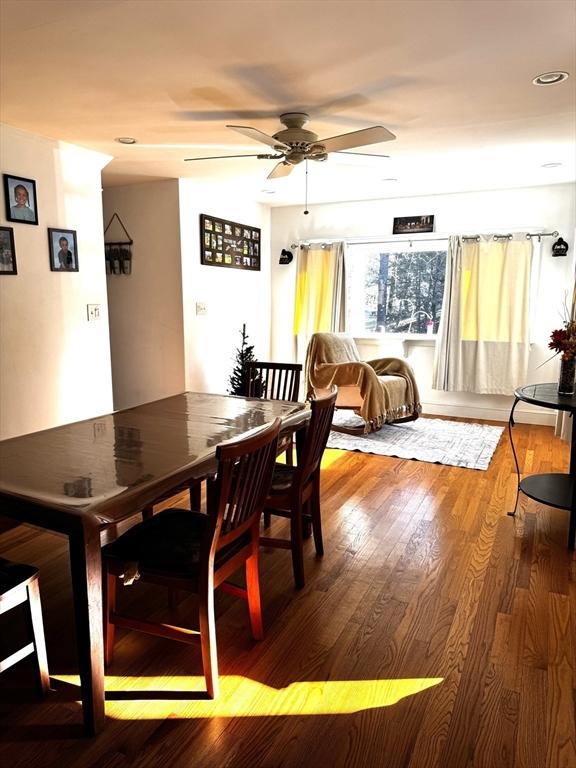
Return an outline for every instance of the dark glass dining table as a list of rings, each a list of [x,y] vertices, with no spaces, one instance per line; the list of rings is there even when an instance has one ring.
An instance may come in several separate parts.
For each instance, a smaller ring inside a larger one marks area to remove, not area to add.
[[[186,392],[127,409],[38,432],[0,441],[0,514],[51,531],[68,535],[84,725],[87,733],[96,734],[103,728],[105,720],[101,564],[101,532],[136,513],[170,490],[196,479],[205,477],[215,470],[215,450],[220,441],[238,437],[279,417],[282,421],[281,432],[287,434],[303,426],[309,417],[309,409],[302,403]]]

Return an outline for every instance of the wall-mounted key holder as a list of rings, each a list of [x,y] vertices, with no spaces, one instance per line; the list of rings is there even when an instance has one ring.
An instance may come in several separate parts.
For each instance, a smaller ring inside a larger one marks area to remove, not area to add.
[[[104,231],[106,270],[106,274],[118,274],[130,275],[132,270],[132,249],[133,241],[117,213],[114,213]],[[114,240],[106,240],[106,236],[115,219],[118,223],[121,231],[116,226],[116,231],[120,234],[114,234]]]

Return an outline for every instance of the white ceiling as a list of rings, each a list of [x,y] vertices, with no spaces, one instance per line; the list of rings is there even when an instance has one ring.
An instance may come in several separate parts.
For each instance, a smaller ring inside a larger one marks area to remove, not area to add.
[[[181,177],[226,184],[273,205],[303,202],[304,166],[298,166],[287,179],[265,180],[276,161],[243,158],[186,163],[183,157],[266,152],[267,148],[226,128],[227,123],[250,125],[270,134],[281,128],[276,116],[285,111],[307,111],[312,118],[308,126],[322,138],[381,123],[397,136],[397,141],[366,147],[363,151],[390,154],[390,159],[331,156],[326,163],[309,163],[309,202],[315,202],[436,193],[573,181],[576,177],[576,2],[570,0],[165,0],[0,0],[0,118],[6,124],[114,155],[103,176],[105,186]],[[571,72],[568,82],[547,87],[534,87],[532,78],[551,69]],[[139,144],[125,147],[113,141],[116,136],[136,136]],[[560,168],[544,169],[542,163],[562,162]]]

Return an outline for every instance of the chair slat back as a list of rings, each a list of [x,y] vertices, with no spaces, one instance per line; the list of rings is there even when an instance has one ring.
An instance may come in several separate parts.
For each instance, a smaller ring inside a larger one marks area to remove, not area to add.
[[[247,396],[278,400],[297,401],[298,399],[302,365],[294,363],[256,362],[250,362],[245,365],[246,388]]]
[[[250,436],[239,440],[233,440],[222,443],[217,447],[216,454],[218,465],[217,475],[209,497],[209,514],[216,514],[216,530],[220,526],[220,531],[216,545],[216,550],[228,544],[258,522],[270,485],[277,449],[277,443],[281,421],[278,417],[273,423]]]
[[[302,486],[308,482],[314,473],[318,470],[328,438],[333,417],[337,395],[337,388],[333,387],[329,395],[311,401],[311,418],[307,428],[305,440],[301,455],[298,459],[297,481]]]

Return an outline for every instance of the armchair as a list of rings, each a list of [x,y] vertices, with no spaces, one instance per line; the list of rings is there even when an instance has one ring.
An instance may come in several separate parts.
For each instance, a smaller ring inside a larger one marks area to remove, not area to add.
[[[418,418],[421,408],[416,380],[409,364],[404,360],[392,357],[368,361],[361,361],[356,345],[352,337],[343,334],[317,333],[311,336],[306,355],[305,372],[308,399],[313,395],[320,396],[335,384],[338,388],[337,408],[351,408],[365,421],[363,432],[377,431],[384,423],[408,421]]]

